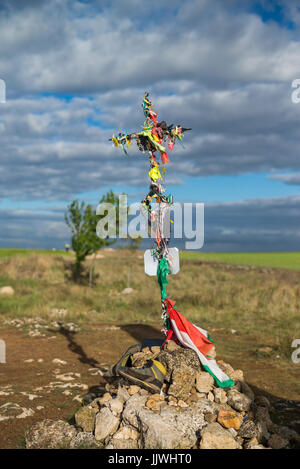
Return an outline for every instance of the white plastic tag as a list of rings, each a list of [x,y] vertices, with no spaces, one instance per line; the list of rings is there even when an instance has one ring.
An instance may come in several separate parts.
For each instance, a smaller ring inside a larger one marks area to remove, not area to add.
[[[154,254],[153,256],[153,250],[147,249],[144,254],[144,265],[145,273],[150,276],[157,276],[158,260]],[[174,247],[168,249],[167,259],[169,263],[170,269],[170,274],[176,274],[180,271],[179,256],[179,252],[178,248]]]

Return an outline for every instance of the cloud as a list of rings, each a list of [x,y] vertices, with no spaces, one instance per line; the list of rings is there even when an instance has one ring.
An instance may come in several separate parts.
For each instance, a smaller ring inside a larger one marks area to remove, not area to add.
[[[277,180],[289,185],[300,185],[300,173],[295,173],[291,174],[271,174],[268,176],[270,179]]]
[[[299,211],[300,195],[277,198],[265,198],[227,203],[205,203],[204,218],[205,239],[203,251],[299,251],[300,235],[300,224]],[[35,247],[49,249],[54,248],[63,248],[65,243],[69,242],[70,232],[65,224],[63,215],[67,208],[58,206],[40,208],[35,210],[0,210],[0,222],[1,226],[0,247]],[[171,243],[181,249],[184,248],[185,239],[174,239]],[[149,239],[143,242],[143,246],[148,249],[153,242]]]
[[[298,77],[300,62],[300,44],[299,40],[300,14],[296,2],[279,2],[284,23],[264,19],[253,8],[254,2],[218,1],[213,4],[207,0],[154,0],[150,2],[113,0],[73,1],[0,1],[0,69],[7,88],[7,102],[0,105],[0,195],[1,199],[48,201],[72,200],[75,194],[91,191],[102,193],[105,188],[131,186],[138,192],[148,185],[147,170],[147,157],[132,146],[127,157],[108,141],[113,132],[140,130],[144,119],[140,105],[144,90],[148,90],[161,120],[194,128],[184,138],[184,150],[178,143],[170,154],[171,162],[168,166],[168,184],[182,184],[187,177],[271,172],[271,178],[290,184],[299,184],[298,128],[300,106],[291,102],[291,81]],[[249,235],[224,223],[211,235],[225,242],[231,230],[250,242]],[[260,2],[265,11],[272,12],[274,2]],[[226,212],[238,217],[238,209],[226,207]],[[290,171],[290,175],[273,174],[274,171]],[[251,211],[252,204],[242,207],[246,212]],[[14,214],[22,227],[22,217]],[[293,19],[293,28],[286,27]]]

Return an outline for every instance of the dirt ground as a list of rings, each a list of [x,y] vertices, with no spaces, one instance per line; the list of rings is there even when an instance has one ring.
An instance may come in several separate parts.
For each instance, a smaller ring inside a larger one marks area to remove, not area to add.
[[[133,343],[141,342],[143,338],[163,338],[159,324],[155,325],[90,325],[80,332],[54,331],[44,337],[31,337],[11,326],[0,326],[0,338],[6,341],[6,363],[0,363],[0,407],[9,402],[16,403],[25,409],[34,411],[33,415],[23,418],[13,418],[0,421],[0,448],[24,448],[24,433],[32,424],[45,418],[66,420],[71,422],[74,414],[81,405],[80,397],[106,381],[99,372],[99,367],[110,365],[117,361],[126,348]],[[243,347],[238,335],[229,335],[217,330],[212,332],[216,343],[217,359],[222,359],[236,368],[242,369],[246,380],[254,390],[269,397],[273,403],[279,399],[299,400],[299,366],[287,368],[278,366],[274,360],[257,359],[251,355],[251,339],[248,344],[243,337]],[[290,410],[275,416],[279,424],[291,420],[300,422],[300,408],[297,402],[290,405]],[[52,362],[56,359],[63,360],[66,364]]]

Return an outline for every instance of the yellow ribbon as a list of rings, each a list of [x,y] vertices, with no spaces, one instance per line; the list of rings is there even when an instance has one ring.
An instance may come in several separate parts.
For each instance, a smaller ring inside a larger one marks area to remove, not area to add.
[[[148,174],[149,174],[149,176],[154,182],[158,179],[162,179],[159,169],[157,166],[153,166],[155,167],[152,167]]]
[[[117,139],[114,135],[113,133],[112,140],[113,142],[116,147],[120,146],[119,145],[118,139]]]

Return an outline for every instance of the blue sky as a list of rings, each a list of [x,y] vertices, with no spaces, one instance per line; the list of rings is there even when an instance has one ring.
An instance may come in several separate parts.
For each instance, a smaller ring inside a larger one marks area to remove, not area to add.
[[[298,134],[300,106],[291,101],[291,82],[300,75],[300,46],[299,42],[300,10],[297,1],[217,1],[213,4],[207,0],[153,0],[152,4],[136,0],[46,2],[46,1],[0,1],[0,77],[6,81],[7,102],[0,105],[0,135],[2,146],[0,154],[0,247],[63,247],[70,237],[62,216],[69,202],[76,198],[95,204],[107,190],[128,193],[130,202],[140,201],[148,190],[148,158],[132,148],[127,156],[107,142],[112,134],[124,130],[133,131],[141,128],[144,118],[140,105],[144,92],[148,91],[161,120],[194,128],[184,136],[184,149],[179,145],[169,154],[171,162],[167,167],[167,192],[173,194],[176,202],[204,202],[207,208],[205,250],[229,251],[299,250],[300,226],[298,212],[300,193],[300,166]],[[224,233],[232,232],[230,243]]]

